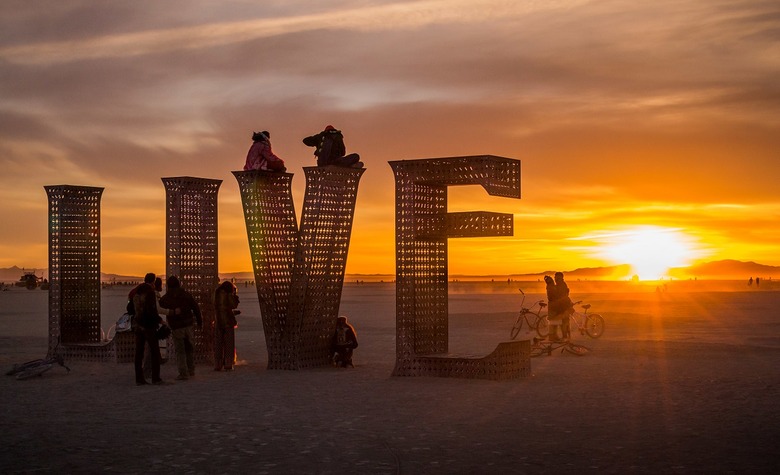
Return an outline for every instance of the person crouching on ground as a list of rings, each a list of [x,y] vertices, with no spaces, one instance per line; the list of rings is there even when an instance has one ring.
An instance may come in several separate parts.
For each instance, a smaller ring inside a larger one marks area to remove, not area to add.
[[[342,132],[329,124],[323,131],[317,134],[304,138],[303,143],[308,146],[316,147],[314,154],[317,159],[317,166],[325,166],[332,165],[344,167],[358,168],[362,168],[363,164],[360,160],[360,156],[356,153],[346,154],[346,148],[343,139]]]
[[[224,281],[217,288],[215,295],[215,327],[214,329],[215,371],[232,371],[235,355],[235,328],[237,324],[235,316],[241,312],[237,308],[239,301],[235,285],[229,281]]]
[[[334,365],[345,368],[349,366],[354,367],[352,360],[353,351],[358,347],[358,343],[354,327],[348,323],[346,316],[338,316],[336,329],[332,338],[331,347],[331,359]]]
[[[252,137],[253,143],[248,152],[244,169],[245,171],[252,170],[257,170],[277,172],[286,172],[285,162],[273,153],[270,140],[270,134],[267,130],[261,132],[253,132]]]
[[[172,335],[176,357],[178,373],[177,380],[186,380],[195,374],[194,353],[194,332],[193,325],[197,322],[198,329],[202,329],[202,316],[199,306],[191,294],[182,288],[179,280],[175,275],[167,278],[167,293],[160,298],[160,306],[168,310],[167,321],[172,331]]]

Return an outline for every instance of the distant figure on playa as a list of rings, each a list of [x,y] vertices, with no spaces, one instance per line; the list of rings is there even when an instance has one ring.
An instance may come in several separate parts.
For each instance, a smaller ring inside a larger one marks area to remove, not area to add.
[[[193,325],[197,322],[198,329],[202,329],[202,316],[199,306],[191,294],[182,288],[179,280],[175,275],[167,278],[167,293],[160,298],[160,305],[169,310],[167,317],[168,324],[172,331],[172,335],[176,357],[178,373],[177,380],[186,380],[195,375],[194,352],[194,332]]]
[[[358,343],[354,327],[348,323],[346,316],[338,316],[336,329],[332,338],[331,347],[331,359],[336,367],[354,367],[352,360],[353,351],[358,347]]]
[[[252,137],[253,143],[248,152],[244,169],[245,171],[252,170],[257,170],[277,172],[286,172],[285,162],[273,153],[270,140],[270,134],[267,130],[261,132],[253,132]]]
[[[547,276],[545,276],[546,287],[548,299],[548,317],[551,323],[549,338],[554,341],[558,339],[557,332],[557,325],[553,325],[552,322],[560,322],[561,332],[561,336],[564,340],[570,337],[569,317],[573,310],[573,304],[569,296],[570,291],[562,272],[556,272],[554,280]]]
[[[133,303],[134,309],[134,321],[136,341],[134,361],[135,377],[137,386],[148,384],[143,373],[144,350],[148,347],[151,357],[152,384],[161,384],[160,371],[160,351],[156,332],[159,324],[162,320],[157,311],[157,302],[155,290],[153,285],[156,277],[155,273],[147,273],[143,282],[133,289],[128,296]]]
[[[750,286],[752,286],[753,282],[753,278],[752,275],[749,279],[748,284]]]
[[[755,282],[756,282],[756,286],[759,287],[760,285],[760,277],[756,277]]]
[[[215,371],[232,371],[235,357],[235,329],[237,325],[236,315],[241,313],[237,309],[239,302],[235,285],[229,281],[224,281],[217,288],[215,294],[215,326],[214,331]]]
[[[303,143],[308,146],[316,147],[314,154],[317,159],[317,166],[324,166],[333,165],[343,167],[362,168],[363,164],[360,160],[358,153],[352,153],[346,156],[346,149],[343,138],[342,132],[331,125],[327,125],[323,131],[317,134],[304,138]]]

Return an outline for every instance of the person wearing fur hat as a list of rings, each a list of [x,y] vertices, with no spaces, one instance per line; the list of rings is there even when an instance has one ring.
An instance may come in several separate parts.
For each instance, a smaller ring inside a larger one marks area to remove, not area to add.
[[[317,159],[317,166],[326,166],[331,165],[356,168],[362,168],[363,164],[360,160],[360,156],[356,153],[352,153],[347,155],[342,132],[331,125],[327,125],[323,131],[311,136],[305,137],[302,142],[308,146],[315,147],[314,155]]]
[[[270,134],[267,130],[260,132],[253,132],[252,138],[253,143],[248,152],[245,165],[243,170],[256,170],[282,172],[286,171],[284,161],[273,153],[270,140]]]

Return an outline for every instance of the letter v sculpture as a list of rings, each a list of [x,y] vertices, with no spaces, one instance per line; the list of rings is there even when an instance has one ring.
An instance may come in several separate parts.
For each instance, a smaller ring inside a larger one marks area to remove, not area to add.
[[[241,193],[248,238],[268,355],[268,369],[296,370],[330,365],[330,341],[336,326],[359,181],[365,169],[329,167],[304,167],[306,185],[300,229],[297,224],[291,188],[293,174],[258,171],[234,171]]]

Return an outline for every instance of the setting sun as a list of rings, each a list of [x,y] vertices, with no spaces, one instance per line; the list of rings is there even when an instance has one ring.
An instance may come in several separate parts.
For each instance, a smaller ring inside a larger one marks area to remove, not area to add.
[[[692,237],[678,229],[653,226],[643,226],[598,236],[597,240],[601,243],[598,253],[601,257],[607,259],[615,264],[629,264],[632,268],[632,273],[642,279],[656,279],[664,277],[669,268],[688,265],[698,254]]]

